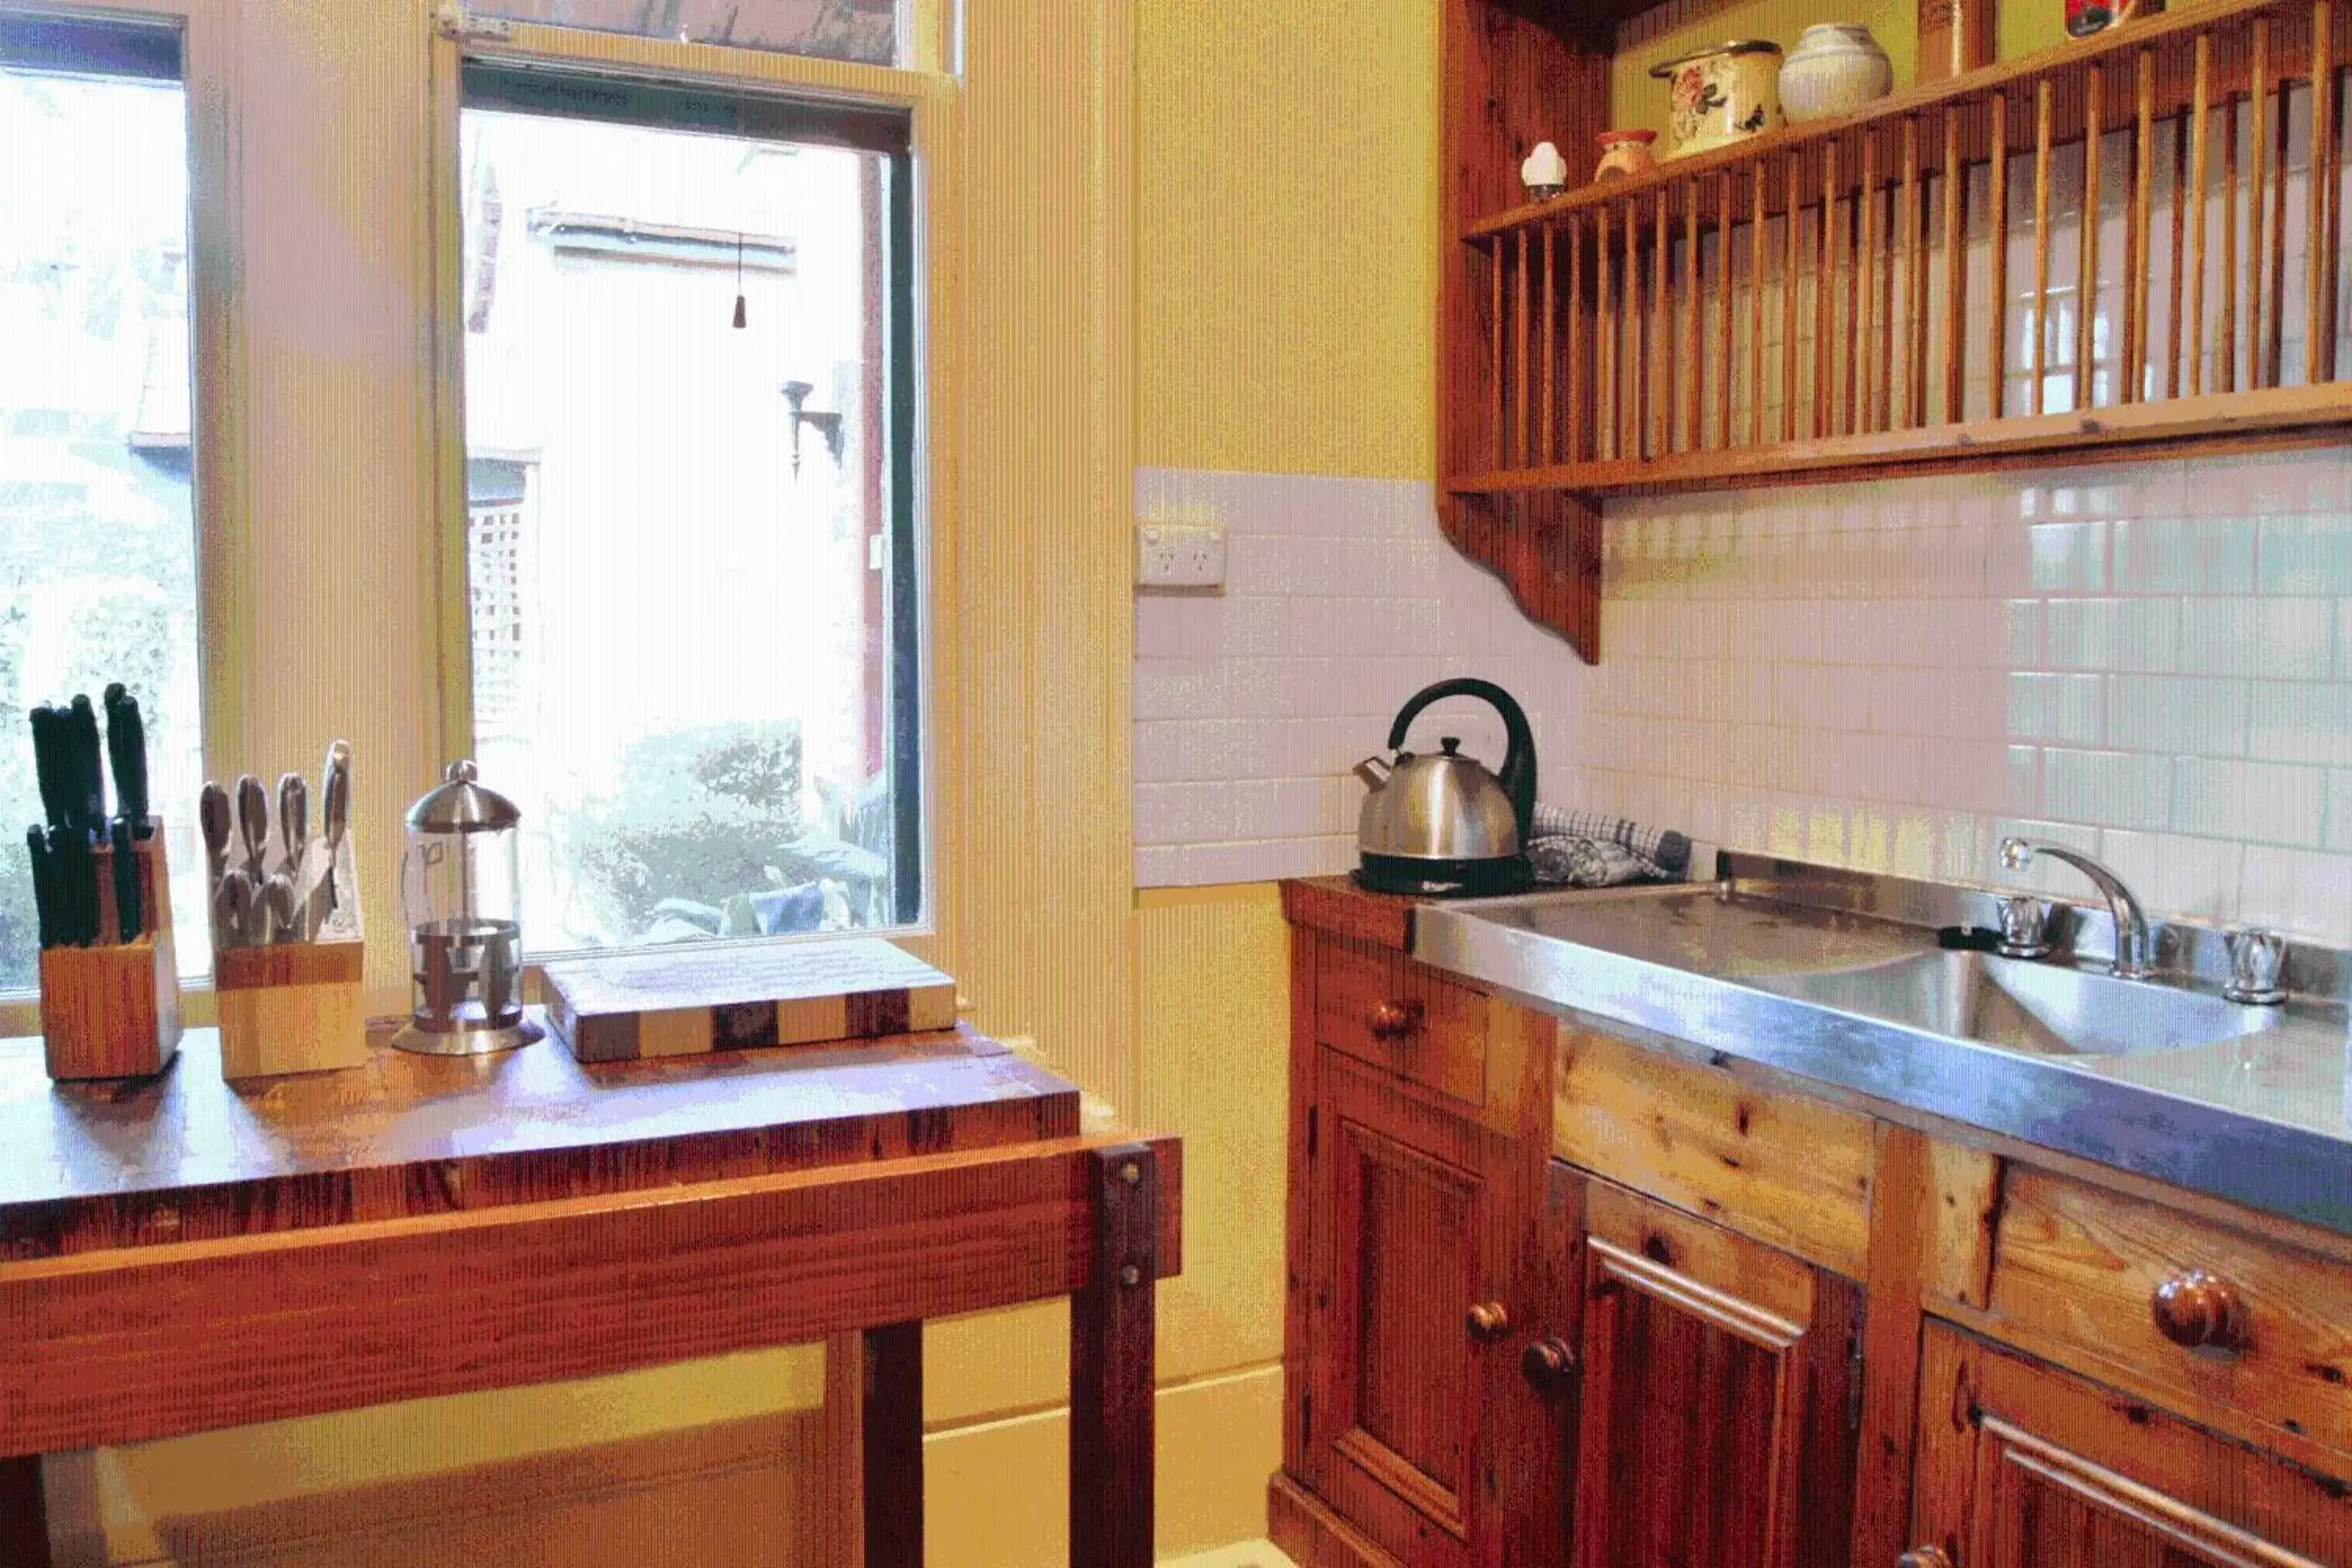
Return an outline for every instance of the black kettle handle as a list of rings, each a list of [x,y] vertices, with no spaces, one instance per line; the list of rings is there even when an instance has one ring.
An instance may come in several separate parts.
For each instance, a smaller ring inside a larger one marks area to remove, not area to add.
[[[1537,767],[1532,732],[1523,710],[1508,693],[1495,683],[1477,678],[1464,677],[1446,679],[1427,687],[1407,701],[1393,721],[1387,745],[1391,753],[1402,749],[1411,722],[1426,708],[1444,699],[1458,696],[1475,697],[1495,708],[1506,723],[1507,752],[1496,776],[1512,805],[1523,850],[1531,837]]]

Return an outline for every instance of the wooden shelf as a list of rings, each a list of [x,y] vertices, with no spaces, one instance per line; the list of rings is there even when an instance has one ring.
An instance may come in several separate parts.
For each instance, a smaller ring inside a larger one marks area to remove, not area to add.
[[[2082,140],[2084,113],[2078,76],[2087,66],[2148,49],[2157,53],[2154,112],[2159,119],[2189,109],[2193,90],[2192,51],[2163,46],[2255,16],[2276,16],[2273,64],[2308,52],[2313,9],[2306,0],[2213,0],[2204,4],[2046,48],[2024,57],[1895,92],[1847,115],[1794,125],[1685,158],[1666,160],[1651,174],[1577,188],[1544,201],[1519,203],[1463,225],[1459,237],[1470,243],[1560,221],[1603,205],[1633,204],[1664,187],[1673,205],[1683,188],[1721,171],[1743,172],[1835,142],[1852,142],[1869,131],[1952,106],[1970,112],[1967,161],[1981,162],[1988,154],[1989,110],[1991,95],[2009,89],[2010,147],[2030,144],[2033,131],[2032,88],[2049,78],[2066,90],[2055,109],[2054,143],[2062,147]],[[2252,58],[2242,52],[2218,59],[2209,90],[2245,95]],[[2103,104],[2103,130],[2122,132],[2133,124],[2137,106],[2130,95],[2117,94]],[[2352,5],[2337,5],[2338,63],[2347,63],[2342,44],[2352,41]],[[1847,162],[1841,194],[1849,195],[1858,182],[1859,160]],[[1923,171],[1940,168],[1941,146],[1923,147]],[[1775,194],[1767,215],[1778,217],[1785,209]]]
[[[2019,460],[2071,462],[2145,458],[2156,448],[2193,445],[2204,452],[2290,444],[2298,433],[2309,440],[2330,440],[2352,420],[2352,382],[2186,398],[2084,412],[2008,418],[1640,459],[1621,459],[1454,475],[1444,487],[1456,496],[1510,495],[1558,490],[1593,500],[1614,496],[1818,481],[1827,473],[1859,478],[2010,466]]]
[[[1448,536],[1509,581],[1524,607],[1597,658],[1600,500],[1611,495],[2305,444],[2352,429],[2352,383],[2336,379],[2347,64],[2352,64],[2352,0],[2219,0],[1893,95],[1847,117],[1789,129],[1530,205],[1496,172],[1530,117],[1582,104],[1602,60],[1531,38],[1496,0],[1448,0],[1448,254],[1441,325],[1440,437]]]

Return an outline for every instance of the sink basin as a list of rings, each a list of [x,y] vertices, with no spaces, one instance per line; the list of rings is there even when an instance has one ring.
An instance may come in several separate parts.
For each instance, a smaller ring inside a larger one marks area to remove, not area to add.
[[[1748,975],[1745,984],[1771,993],[1934,1033],[2037,1053],[2061,1055],[2123,1055],[2208,1046],[2261,1032],[2276,1024],[2275,1012],[2170,985],[2124,980],[2055,964],[2007,959],[1980,952],[1937,950],[1843,969],[1797,973]]]

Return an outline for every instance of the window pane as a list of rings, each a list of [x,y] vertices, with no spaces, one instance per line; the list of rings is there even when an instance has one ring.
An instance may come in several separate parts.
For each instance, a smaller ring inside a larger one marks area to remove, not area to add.
[[[488,0],[474,8],[478,15],[691,42],[714,44],[886,65],[897,63],[898,0]]]
[[[22,827],[41,816],[24,714],[31,705],[122,681],[141,700],[148,734],[152,808],[165,817],[182,973],[198,979],[209,970],[203,863],[193,815],[202,779],[195,541],[190,479],[186,114],[173,34],[101,26],[17,20],[0,24],[0,668],[7,737],[0,745],[0,797],[13,804],[13,848],[0,849],[0,990],[26,991],[37,985],[37,937]]]
[[[523,810],[525,941],[537,952],[904,923],[919,914],[909,526],[903,503],[906,420],[894,406],[892,333],[903,327],[903,283],[890,265],[903,171],[896,155],[830,145],[485,108],[472,87],[462,129],[469,601],[476,752],[484,776]]]

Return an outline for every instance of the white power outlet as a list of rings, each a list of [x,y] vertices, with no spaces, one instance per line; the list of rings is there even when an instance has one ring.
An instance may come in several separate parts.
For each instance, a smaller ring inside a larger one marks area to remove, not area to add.
[[[1226,538],[1222,521],[1183,522],[1145,521],[1139,523],[1137,584],[1146,588],[1215,588],[1223,585],[1225,574]]]

